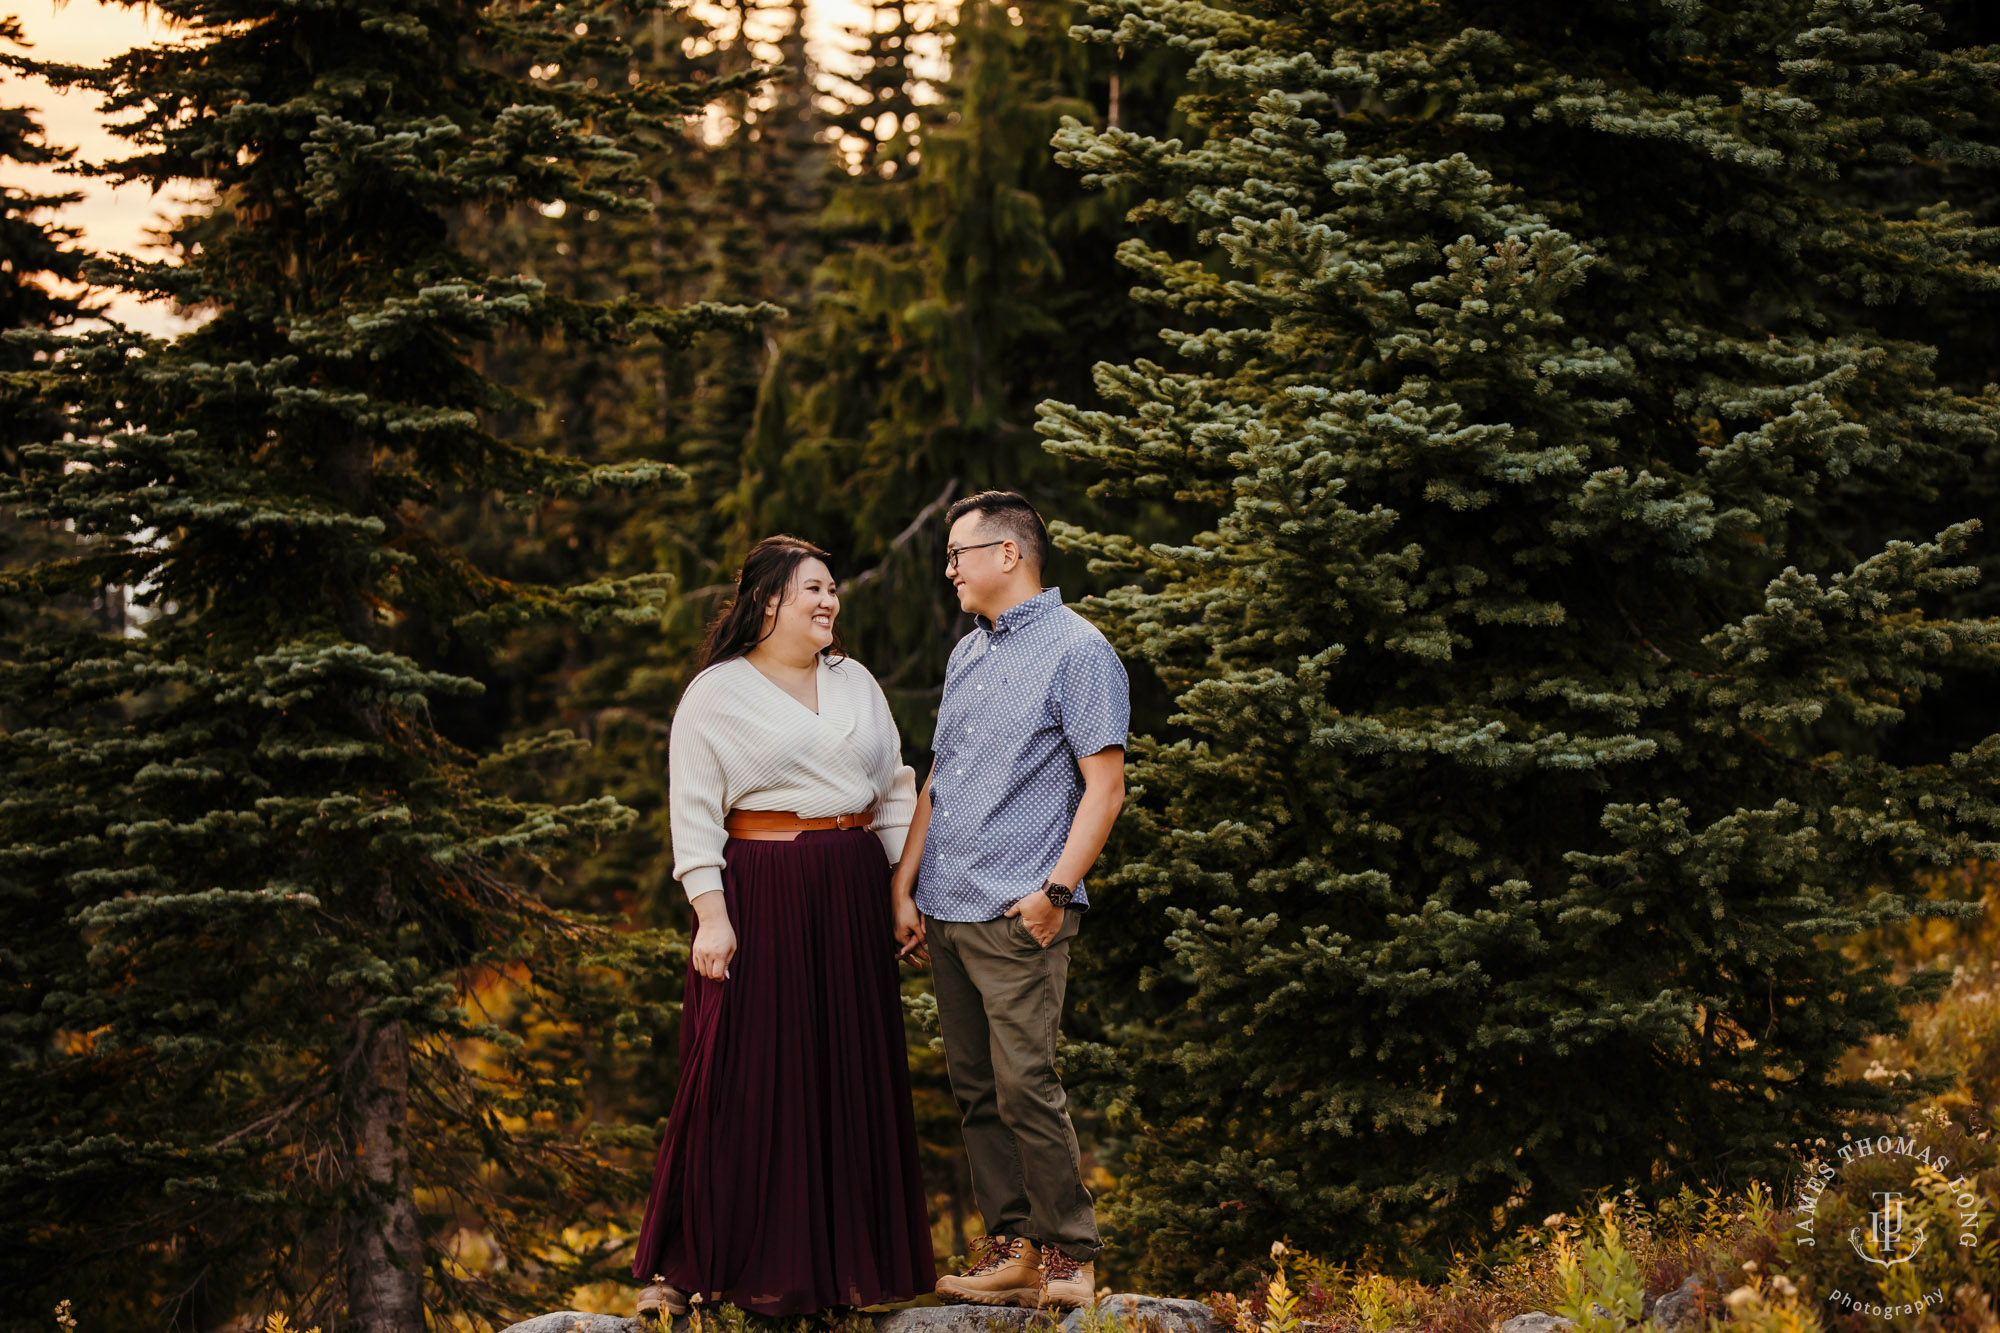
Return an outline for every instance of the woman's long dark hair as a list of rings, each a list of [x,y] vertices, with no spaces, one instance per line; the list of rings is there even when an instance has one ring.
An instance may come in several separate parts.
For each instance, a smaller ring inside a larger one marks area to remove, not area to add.
[[[735,594],[709,626],[695,667],[697,673],[716,663],[746,654],[761,641],[765,608],[772,598],[784,598],[797,567],[806,559],[817,558],[831,568],[830,554],[808,541],[784,534],[764,538],[751,549],[737,574]],[[845,656],[837,620],[832,644],[821,652],[823,657]]]

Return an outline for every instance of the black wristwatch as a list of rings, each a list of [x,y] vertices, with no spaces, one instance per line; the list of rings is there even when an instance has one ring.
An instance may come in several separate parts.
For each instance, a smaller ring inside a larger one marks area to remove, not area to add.
[[[1072,901],[1075,891],[1073,887],[1064,886],[1049,880],[1042,885],[1042,891],[1057,908],[1066,908]]]

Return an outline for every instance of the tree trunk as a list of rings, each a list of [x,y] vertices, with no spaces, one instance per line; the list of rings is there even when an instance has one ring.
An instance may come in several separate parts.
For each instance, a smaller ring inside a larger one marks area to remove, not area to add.
[[[348,1143],[356,1159],[348,1165],[363,1197],[343,1250],[350,1327],[360,1333],[423,1333],[423,1254],[407,1141],[410,1071],[408,1040],[400,1020],[373,1026],[361,1019],[355,1032],[359,1047],[350,1064],[343,1096],[350,1120]],[[373,443],[359,433],[333,443],[323,456],[322,470],[331,490],[358,516],[373,510]],[[372,645],[378,634],[369,566],[358,560],[332,572],[331,587],[344,633],[353,642]],[[380,931],[392,931],[398,914],[395,893],[385,871],[372,890],[357,882],[357,907]],[[357,994],[356,1001],[365,1005],[371,997]]]
[[[359,1333],[423,1333],[423,1299],[421,1240],[405,1135],[407,1126],[409,1061],[402,1023],[392,1021],[365,1033],[352,1076],[349,1101],[355,1110],[359,1176],[371,1198],[346,1249],[349,1310],[352,1328]]]

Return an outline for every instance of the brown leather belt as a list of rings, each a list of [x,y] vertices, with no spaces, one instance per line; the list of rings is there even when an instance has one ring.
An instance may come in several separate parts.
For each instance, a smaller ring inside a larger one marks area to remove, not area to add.
[[[868,828],[876,813],[872,808],[861,812],[822,817],[803,817],[791,812],[738,809],[729,811],[724,822],[725,831],[730,834],[785,832]]]

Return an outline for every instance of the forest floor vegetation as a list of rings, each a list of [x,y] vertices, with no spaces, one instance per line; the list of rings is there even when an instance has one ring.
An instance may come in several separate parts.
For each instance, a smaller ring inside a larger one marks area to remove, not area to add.
[[[1902,979],[1917,969],[1943,969],[1952,979],[1938,999],[1911,1007],[1905,1035],[1877,1038],[1849,1058],[1868,1081],[1924,1088],[1891,1123],[1858,1123],[1840,1140],[1789,1144],[1800,1165],[1791,1180],[1752,1183],[1737,1192],[1683,1190],[1649,1206],[1635,1188],[1606,1193],[1572,1214],[1556,1213],[1484,1254],[1460,1257],[1441,1279],[1390,1275],[1402,1265],[1389,1258],[1353,1266],[1328,1264],[1274,1245],[1272,1271],[1237,1292],[1211,1293],[1206,1300],[1236,1333],[1380,1333],[1411,1328],[1430,1333],[1491,1333],[1510,1317],[1538,1310],[1566,1318],[1582,1333],[1611,1333],[1651,1326],[1652,1302],[1696,1279],[1695,1318],[1677,1327],[1762,1333],[1861,1333],[1893,1327],[1901,1333],[1989,1333],[2000,1328],[2000,1240],[1991,1224],[2000,1195],[2000,1149],[1988,1119],[2000,1091],[2000,869],[1978,864],[1935,886],[1940,897],[1975,889],[1988,911],[1972,921],[1916,920],[1852,944],[1856,955],[1884,960]],[[1931,1240],[1908,1262],[1881,1266],[1861,1257],[1849,1239],[1858,1226],[1865,1232],[1876,1193],[1897,1189],[1899,1172],[1911,1177],[1903,1229]],[[1852,1149],[1883,1138],[1929,1145],[1948,1168],[1903,1171],[1907,1160]],[[1922,1304],[1927,1292],[1941,1297],[1919,1313],[1884,1317],[1864,1309]],[[1838,1167],[1833,1188],[1810,1190],[1827,1165]]]
[[[1889,1123],[1858,1123],[1840,1140],[1790,1144],[1800,1164],[1793,1178],[1728,1191],[1687,1189],[1648,1203],[1637,1186],[1609,1191],[1516,1232],[1488,1251],[1455,1256],[1447,1267],[1378,1254],[1354,1264],[1329,1263],[1276,1240],[1268,1269],[1233,1290],[1198,1294],[1229,1333],[1497,1333],[1510,1318],[1539,1311],[1570,1322],[1576,1333],[1875,1333],[2000,1333],[2000,1236],[1991,1225],[2000,1196],[2000,1144],[1985,1117],[2000,1098],[2000,886],[2000,866],[1964,870],[1989,907],[1986,917],[1965,923],[1917,921],[1853,945],[1901,972],[1941,967],[1953,978],[1938,999],[1912,1008],[1906,1034],[1877,1039],[1851,1056],[1864,1078],[1926,1089]],[[724,1305],[695,1310],[687,1333],[869,1333],[869,1312],[777,1320]],[[1903,1230],[1931,1238],[1907,1263],[1871,1262],[1848,1238],[1867,1229],[1873,1200],[1899,1185],[1898,1170],[1909,1178]],[[572,1309],[629,1314],[633,1292],[598,1282],[574,1290]],[[1908,1166],[1893,1154],[1853,1149],[1886,1141],[1926,1144],[1946,1169]],[[1084,1315],[1085,1333],[1158,1333],[1108,1307]],[[241,1333],[300,1333],[281,1312]],[[54,1313],[59,1333],[77,1333],[67,1302]],[[1869,1308],[1919,1306],[1917,1313],[1881,1316]],[[1838,1168],[1830,1186],[1812,1189],[1829,1164]],[[1659,1300],[1678,1291],[1684,1298],[1671,1310]]]

